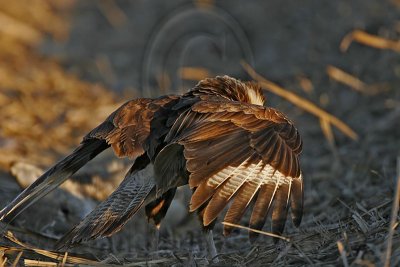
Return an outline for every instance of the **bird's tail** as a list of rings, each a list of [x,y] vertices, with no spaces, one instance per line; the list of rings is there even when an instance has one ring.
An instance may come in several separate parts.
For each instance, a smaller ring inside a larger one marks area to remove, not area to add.
[[[105,140],[95,139],[85,139],[73,152],[73,153],[63,159],[51,168],[48,170],[33,183],[17,196],[13,201],[0,211],[0,222],[5,220],[10,221],[27,208],[43,197],[47,194],[55,189],[62,183],[97,155],[109,147]]]
[[[81,222],[60,239],[55,246],[57,250],[70,247],[71,245],[101,237],[109,236],[120,230],[131,217],[144,205],[156,198],[155,184],[153,178],[153,168],[146,154],[137,158],[133,166],[119,186],[106,200],[101,203]]]

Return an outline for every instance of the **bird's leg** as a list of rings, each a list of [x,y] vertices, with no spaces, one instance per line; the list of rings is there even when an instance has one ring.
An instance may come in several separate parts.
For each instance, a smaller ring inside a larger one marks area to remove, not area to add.
[[[203,230],[205,234],[205,238],[208,250],[208,253],[211,259],[214,263],[219,262],[217,255],[217,252],[213,236],[212,229],[214,228],[216,220],[215,220],[208,225],[204,227],[203,220],[204,212],[204,208],[205,208],[207,204],[206,202],[203,206],[198,209],[198,217],[202,226]]]
[[[159,240],[160,234],[160,225],[156,225],[152,223],[149,223],[148,226],[147,231],[148,235],[147,242],[147,246],[149,253],[153,259],[157,259],[158,255]]]
[[[216,249],[212,230],[206,230],[205,233],[205,237],[208,249],[209,255],[212,261],[216,263],[217,262],[219,262],[217,255],[217,251]]]
[[[152,248],[152,251],[157,253],[157,252],[159,248],[160,229],[160,224],[156,225],[155,224],[154,232]]]
[[[168,210],[175,195],[176,189],[177,188],[173,188],[164,193],[160,197],[149,203],[145,207],[145,211],[149,222],[153,221],[155,226],[152,230],[152,235],[153,239],[152,241],[151,248],[155,255],[157,255],[158,248],[159,244],[160,232],[160,228],[161,222],[165,216]]]

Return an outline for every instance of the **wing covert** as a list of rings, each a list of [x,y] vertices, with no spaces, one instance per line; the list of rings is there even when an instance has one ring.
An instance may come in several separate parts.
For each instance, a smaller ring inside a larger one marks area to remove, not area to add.
[[[90,132],[84,139],[94,138],[105,139],[109,145],[111,145],[116,155],[120,157],[129,157],[134,158],[146,152],[153,154],[157,147],[161,142],[160,137],[166,134],[169,128],[166,124],[167,119],[171,116],[173,112],[169,112],[169,108],[177,102],[178,96],[165,96],[155,99],[141,98],[129,101],[124,104],[114,112],[101,124]]]

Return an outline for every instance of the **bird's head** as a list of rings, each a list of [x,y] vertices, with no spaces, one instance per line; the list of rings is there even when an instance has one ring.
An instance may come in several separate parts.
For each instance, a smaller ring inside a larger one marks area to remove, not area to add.
[[[235,101],[239,101],[251,104],[260,105],[265,105],[265,98],[262,91],[261,87],[257,83],[253,82],[243,82],[226,75],[224,76],[218,76],[214,78],[208,78],[200,81],[190,92],[191,92],[197,95],[206,95],[211,96],[213,95],[226,98]]]

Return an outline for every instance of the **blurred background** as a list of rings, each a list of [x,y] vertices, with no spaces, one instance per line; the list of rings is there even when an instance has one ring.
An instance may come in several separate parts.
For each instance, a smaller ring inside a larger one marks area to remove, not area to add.
[[[97,1],[1,1],[0,8],[0,205],[5,205],[47,168],[74,148],[84,134],[101,122],[122,103],[131,98],[185,92],[203,78],[226,74],[244,80],[258,80],[265,91],[268,105],[279,109],[295,122],[304,139],[304,147],[301,159],[305,180],[305,213],[302,225],[298,230],[288,221],[286,233],[294,242],[281,244],[278,250],[270,238],[260,239],[258,246],[250,246],[246,231],[238,231],[228,238],[223,238],[220,223],[216,228],[216,243],[224,264],[259,265],[359,265],[383,264],[396,182],[396,161],[400,146],[400,2],[396,0],[280,1],[217,1],[209,0],[187,1],[113,1],[109,0]],[[5,237],[0,240],[0,253],[5,265],[35,259],[47,262],[60,260],[57,255],[34,252],[32,248],[52,249],[53,243],[79,221],[118,185],[131,161],[117,159],[110,153],[106,153],[87,166],[62,187],[22,214],[7,227],[20,241]],[[189,193],[182,188],[162,229],[158,259],[155,263],[169,265],[205,264],[206,260],[205,243],[195,217],[187,213]],[[151,261],[156,253],[151,248],[153,227],[139,213],[121,232],[110,238],[85,244],[75,249],[75,254],[83,259],[122,263]],[[400,264],[400,236],[395,229],[391,261],[393,266]]]

